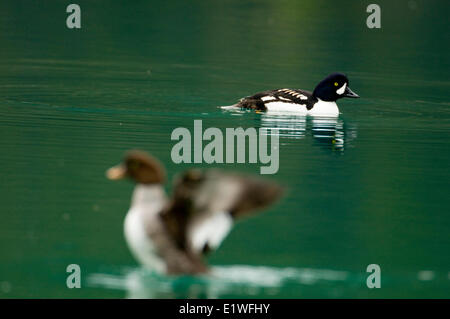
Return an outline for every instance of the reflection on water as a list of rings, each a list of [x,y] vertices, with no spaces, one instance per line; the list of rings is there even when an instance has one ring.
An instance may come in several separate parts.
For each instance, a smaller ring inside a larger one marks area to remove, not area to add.
[[[315,144],[320,145],[325,148],[334,151],[344,151],[345,147],[351,146],[351,141],[357,137],[356,128],[346,126],[343,119],[336,117],[309,117],[297,115],[291,113],[275,112],[266,112],[261,115],[261,126],[267,128],[274,128],[279,129],[279,133],[281,137],[297,139],[301,139],[311,134],[314,139]]]
[[[280,290],[293,289],[298,293],[305,286],[317,285],[322,286],[331,283],[344,282],[350,279],[349,272],[323,269],[293,268],[278,268],[262,266],[232,265],[228,266],[214,266],[210,275],[197,277],[189,276],[170,277],[161,275],[142,268],[124,270],[121,274],[107,274],[103,273],[91,274],[88,279],[88,285],[92,287],[100,287],[108,289],[114,289],[125,290],[127,298],[216,298],[239,295],[243,297],[247,296],[260,297],[269,297],[279,295]]]
[[[126,298],[244,298],[248,297],[253,298],[341,298],[345,297],[360,298],[374,297],[378,293],[385,297],[400,297],[392,288],[399,286],[413,294],[418,291],[423,291],[424,287],[433,286],[436,292],[441,291],[448,291],[450,280],[450,272],[439,272],[428,270],[422,270],[417,272],[391,273],[383,272],[381,289],[368,289],[366,282],[369,273],[327,269],[286,267],[282,268],[263,266],[239,265],[229,265],[225,266],[213,266],[209,275],[199,276],[166,276],[141,268],[116,269],[88,275],[86,285],[91,288],[98,288],[123,291]]]

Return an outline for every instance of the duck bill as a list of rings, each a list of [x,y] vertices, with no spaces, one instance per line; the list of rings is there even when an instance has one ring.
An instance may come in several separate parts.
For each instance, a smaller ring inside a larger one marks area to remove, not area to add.
[[[343,95],[344,97],[353,98],[359,98],[360,96],[354,92],[347,86]]]
[[[106,171],[106,177],[111,180],[118,180],[123,179],[126,175],[126,168],[121,164],[117,165],[110,168]]]

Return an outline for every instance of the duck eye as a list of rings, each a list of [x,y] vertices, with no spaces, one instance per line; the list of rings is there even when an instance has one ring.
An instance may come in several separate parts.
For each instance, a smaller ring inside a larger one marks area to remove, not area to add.
[[[338,86],[338,82],[334,82],[334,86],[338,87],[336,86]]]
[[[140,163],[136,161],[132,161],[129,165],[129,167],[131,170],[135,170],[139,168],[140,167]]]

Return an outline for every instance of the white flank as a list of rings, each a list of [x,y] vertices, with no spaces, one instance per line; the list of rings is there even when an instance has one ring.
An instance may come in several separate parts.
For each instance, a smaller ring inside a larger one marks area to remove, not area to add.
[[[164,272],[166,268],[165,264],[162,259],[158,256],[152,241],[147,234],[144,227],[144,220],[142,212],[140,212],[138,207],[134,208],[131,208],[126,216],[124,224],[124,231],[126,240],[131,252],[137,261],[148,268],[153,269],[159,272]]]
[[[268,111],[272,111],[293,112],[304,114],[308,114],[307,113],[306,105],[297,104],[284,102],[280,101],[275,101],[277,102],[269,102],[265,103],[265,105]]]
[[[162,227],[160,218],[158,214],[164,206],[166,202],[166,196],[162,185],[153,185],[149,186],[143,185],[137,185],[134,190],[131,207],[125,218],[124,227],[124,234],[128,245],[133,255],[140,263],[149,268],[160,272],[164,272],[166,267],[164,262],[158,255],[155,247],[149,235],[155,229]]]
[[[299,115],[324,116],[331,117],[335,117],[339,115],[339,110],[337,105],[335,102],[331,102],[323,101],[319,99],[311,110],[307,110],[306,105],[300,104],[288,103],[280,101],[274,102],[266,102],[265,104],[267,111],[272,112],[291,112],[295,113]]]

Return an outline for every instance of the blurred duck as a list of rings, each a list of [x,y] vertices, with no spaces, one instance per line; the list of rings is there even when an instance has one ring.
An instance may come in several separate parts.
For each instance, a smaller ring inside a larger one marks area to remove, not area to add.
[[[134,257],[143,265],[154,270],[170,274],[196,274],[208,272],[208,268],[204,260],[205,254],[218,248],[231,229],[235,220],[267,206],[277,200],[282,193],[281,187],[272,182],[253,177],[227,173],[216,170],[188,170],[174,181],[172,197],[167,197],[163,187],[166,177],[164,167],[155,159],[143,151],[135,150],[127,153],[122,163],[109,169],[106,174],[109,179],[114,180],[129,178],[137,184],[133,193],[131,206],[125,218],[124,225],[125,238]]]

